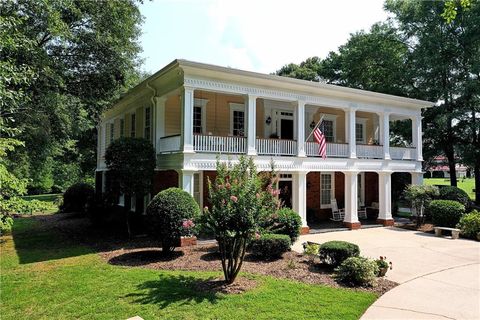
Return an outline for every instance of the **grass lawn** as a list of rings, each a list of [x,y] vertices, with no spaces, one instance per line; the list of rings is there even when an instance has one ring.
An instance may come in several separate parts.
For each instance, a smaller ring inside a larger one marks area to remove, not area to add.
[[[463,189],[469,196],[472,200],[475,200],[475,194],[472,189],[475,189],[475,182],[473,178],[468,178],[470,179],[458,179],[457,183],[459,188]],[[424,183],[427,185],[450,185],[450,181],[449,178],[427,178],[429,179],[424,179]]]
[[[260,283],[256,288],[245,293],[228,295],[202,293],[192,287],[194,283],[205,278],[220,276],[219,273],[201,272],[159,271],[148,269],[114,266],[103,261],[97,254],[87,247],[74,243],[38,219],[28,217],[15,220],[13,235],[5,237],[0,249],[1,287],[1,319],[125,319],[137,315],[145,319],[356,319],[378,298],[372,293],[307,284],[261,276],[245,275],[254,278]]]
[[[62,196],[61,192],[60,194],[42,194],[38,195],[22,196],[21,198],[28,201],[35,200],[50,202],[54,202],[58,199],[62,197]]]

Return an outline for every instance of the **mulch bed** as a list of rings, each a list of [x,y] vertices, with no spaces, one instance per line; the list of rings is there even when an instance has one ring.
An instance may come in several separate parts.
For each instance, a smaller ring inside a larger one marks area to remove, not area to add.
[[[428,233],[434,233],[434,225],[431,223],[426,223],[421,226],[418,229],[415,222],[411,222],[413,223],[403,224],[399,224],[395,226],[397,227],[409,230],[418,231]]]
[[[210,244],[208,245],[200,245],[189,247],[177,248],[173,257],[169,258],[162,256],[160,248],[124,249],[113,250],[100,253],[101,257],[110,263],[116,265],[135,267],[142,267],[151,269],[166,270],[205,271],[221,271],[221,265],[220,256],[216,245]],[[284,254],[281,259],[266,261],[256,259],[251,255],[246,255],[242,268],[242,272],[272,276],[277,278],[290,279],[309,284],[324,285],[332,287],[345,287],[334,280],[331,275],[333,271],[328,266],[324,266],[317,263],[313,263],[307,258],[301,254],[293,251]],[[380,277],[376,286],[371,288],[356,288],[353,290],[370,291],[381,295],[397,285],[396,283]]]

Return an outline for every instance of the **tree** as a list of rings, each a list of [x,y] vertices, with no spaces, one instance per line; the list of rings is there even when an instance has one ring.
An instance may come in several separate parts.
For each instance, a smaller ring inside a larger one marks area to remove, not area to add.
[[[225,281],[229,284],[234,282],[241,268],[248,243],[257,230],[259,218],[262,213],[262,194],[261,183],[258,177],[257,170],[251,158],[248,159],[242,156],[237,164],[222,163],[217,160],[217,175],[215,181],[208,181],[210,208],[206,208],[203,218],[206,227],[211,230],[218,241]]]
[[[105,160],[108,170],[108,184],[110,187],[109,193],[114,196],[122,194],[127,198],[133,196],[146,194],[151,191],[153,175],[156,163],[155,151],[150,141],[142,138],[136,138],[124,137],[113,141],[108,147],[105,154]],[[129,220],[129,208],[125,208],[125,213],[127,229],[129,236],[131,235]]]
[[[321,63],[321,59],[317,57],[313,57],[305,59],[305,61],[300,63],[300,66],[293,63],[284,66],[275,72],[276,75],[294,78],[318,82],[320,78],[319,77],[320,70],[322,66]]]
[[[68,176],[77,180],[93,175],[95,154],[82,148],[79,141],[92,141],[95,136],[95,126],[100,114],[127,89],[134,85],[139,79],[137,70],[140,62],[138,55],[140,48],[137,42],[140,32],[139,28],[142,18],[135,2],[131,0],[103,1],[99,2],[80,0],[52,1],[5,0],[0,3],[0,92],[0,100],[2,104],[2,121],[17,133],[17,138],[25,143],[25,147],[10,154],[8,168],[18,176],[31,179],[31,186],[49,189],[53,183],[60,184],[66,176],[58,173],[68,171]]]
[[[430,201],[440,194],[438,188],[439,187],[427,185],[408,185],[404,192],[405,198],[410,201],[412,206],[415,210],[416,216],[417,227],[420,227],[424,222],[424,210]]]

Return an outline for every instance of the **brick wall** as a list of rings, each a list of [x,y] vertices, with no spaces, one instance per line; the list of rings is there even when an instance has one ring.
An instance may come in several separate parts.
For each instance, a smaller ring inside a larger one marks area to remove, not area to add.
[[[365,205],[370,207],[372,202],[377,202],[378,204],[379,198],[379,193],[378,174],[373,172],[366,172],[365,175]]]
[[[155,171],[154,177],[153,188],[153,194],[152,196],[156,195],[158,192],[162,191],[171,187],[178,187],[178,173],[174,170],[167,170],[165,171]]]

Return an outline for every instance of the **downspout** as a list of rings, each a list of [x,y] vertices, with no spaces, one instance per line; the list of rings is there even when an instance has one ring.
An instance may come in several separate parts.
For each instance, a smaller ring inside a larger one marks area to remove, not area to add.
[[[157,127],[156,119],[157,115],[156,116],[157,111],[155,98],[157,94],[157,89],[152,87],[150,84],[150,80],[146,82],[146,87],[150,90],[152,91],[152,97],[150,98],[152,107],[151,118],[152,124],[152,138],[155,150],[156,150],[157,141],[158,137],[156,137]]]

